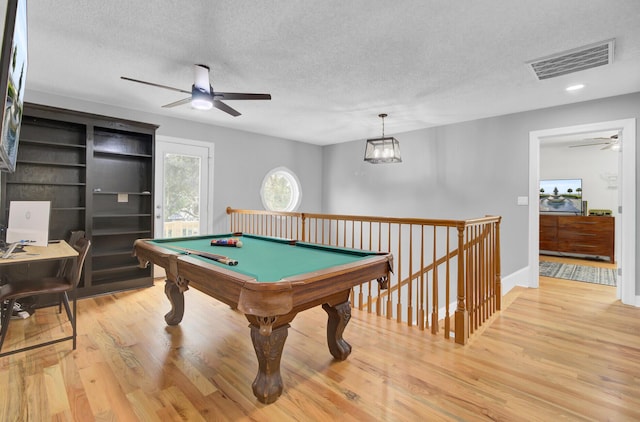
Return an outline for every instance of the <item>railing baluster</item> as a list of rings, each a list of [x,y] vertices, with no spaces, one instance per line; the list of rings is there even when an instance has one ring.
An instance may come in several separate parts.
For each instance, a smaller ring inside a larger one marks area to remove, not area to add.
[[[412,276],[413,272],[413,226],[411,223],[409,226],[409,278],[407,296],[407,325],[413,325],[413,285],[414,281]]]
[[[425,305],[425,284],[427,283],[427,279],[425,279],[425,273],[424,254],[426,253],[424,243],[424,224],[421,224],[421,231],[420,254],[420,268],[421,268],[419,277],[419,295],[418,326],[421,330],[425,330],[425,309],[427,305]]]
[[[450,339],[450,318],[451,318],[449,310],[450,298],[450,259],[448,255],[450,248],[450,227],[446,227],[446,251],[445,274],[445,290],[446,288],[445,297],[445,308],[444,331],[445,331],[444,336],[446,339]]]
[[[432,276],[433,290],[432,299],[431,330],[432,334],[436,334],[439,330],[438,317],[439,295],[438,284],[438,266],[434,264],[433,269],[433,278]],[[437,226],[433,225],[433,262],[435,263],[437,260]]]
[[[396,316],[397,322],[402,322],[402,299],[401,290],[402,286],[400,282],[402,279],[402,258],[403,260],[402,251],[402,224],[398,224],[398,272],[397,293]]]
[[[389,286],[388,284],[389,292],[387,298],[387,307],[386,311],[387,319],[392,319],[392,306],[393,284],[391,280],[389,280]],[[391,251],[391,223],[388,226],[388,251]],[[400,257],[397,255],[396,260],[397,263],[396,266],[399,266]],[[399,281],[399,276],[398,279]]]

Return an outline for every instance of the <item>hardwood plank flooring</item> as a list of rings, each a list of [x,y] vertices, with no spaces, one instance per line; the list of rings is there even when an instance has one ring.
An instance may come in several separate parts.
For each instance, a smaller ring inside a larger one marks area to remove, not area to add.
[[[325,342],[326,313],[319,308],[300,313],[292,323],[281,362],[285,391],[275,404],[263,405],[255,399],[250,388],[258,366],[244,315],[192,289],[186,293],[186,315],[180,326],[167,327],[162,316],[169,309],[162,280],[149,289],[107,295],[79,301],[78,348],[72,352],[70,341],[0,359],[0,421],[287,421],[346,420],[369,421],[470,421],[491,420],[514,421],[625,421],[640,420],[640,309],[623,305],[616,299],[613,287],[541,277],[539,289],[514,288],[503,300],[504,309],[492,319],[491,324],[464,347],[411,327],[355,310],[344,335],[354,348],[346,362],[333,361]],[[12,321],[4,350],[25,344],[24,336],[55,337],[71,329],[55,308],[38,310],[30,319]],[[44,323],[56,328],[42,329]]]

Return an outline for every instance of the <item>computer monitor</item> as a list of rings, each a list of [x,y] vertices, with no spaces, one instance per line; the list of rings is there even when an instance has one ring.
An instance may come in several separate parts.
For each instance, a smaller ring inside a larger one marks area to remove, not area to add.
[[[6,244],[23,241],[35,246],[47,246],[48,242],[50,211],[51,204],[50,201],[11,201],[10,204],[8,224],[6,235]]]

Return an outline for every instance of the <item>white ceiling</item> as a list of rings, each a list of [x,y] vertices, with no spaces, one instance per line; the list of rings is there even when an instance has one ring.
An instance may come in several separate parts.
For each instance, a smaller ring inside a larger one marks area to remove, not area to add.
[[[399,0],[248,1],[244,0],[135,1],[127,0],[28,1],[29,59],[27,91],[44,92],[321,145],[380,136],[380,113],[386,113],[385,134],[391,135],[417,129],[640,91],[640,0]],[[195,62],[211,66],[212,85],[216,91],[270,93],[272,101],[228,101],[243,115],[234,118],[216,109],[198,112],[186,105],[166,110],[160,106],[184,98],[183,94],[121,80],[120,75],[190,90]],[[613,64],[539,82],[525,62],[615,37],[615,59]],[[563,88],[578,82],[586,84],[585,89],[569,95]]]

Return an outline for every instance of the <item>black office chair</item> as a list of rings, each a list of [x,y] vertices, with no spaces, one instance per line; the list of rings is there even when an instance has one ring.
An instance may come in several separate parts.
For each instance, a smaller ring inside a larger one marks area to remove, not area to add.
[[[57,275],[53,277],[43,277],[37,279],[10,281],[0,287],[0,301],[2,305],[0,313],[1,328],[0,333],[0,352],[8,330],[14,304],[16,300],[31,296],[50,294],[58,294],[72,325],[72,336],[62,338],[4,353],[0,353],[3,356],[67,340],[73,340],[73,349],[76,349],[76,294],[75,290],[80,279],[85,259],[91,244],[89,240],[83,237],[77,240],[72,246],[78,253],[77,258],[69,260],[72,264],[68,265],[68,261],[62,261]],[[72,313],[68,296],[69,291],[73,291],[74,304]]]

